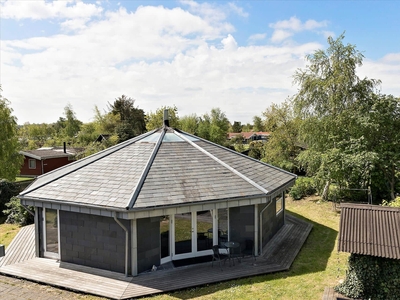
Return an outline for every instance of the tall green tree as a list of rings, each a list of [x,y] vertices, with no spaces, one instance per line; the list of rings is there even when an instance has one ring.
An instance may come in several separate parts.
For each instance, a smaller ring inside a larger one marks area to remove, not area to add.
[[[178,114],[178,110],[176,106],[163,106],[159,108],[158,108],[155,113],[151,112],[146,116],[146,127],[148,131],[158,128],[162,127],[164,123],[164,110],[168,110],[169,126],[175,128],[180,128],[180,122]]]
[[[199,124],[199,117],[195,114],[189,114],[191,115],[186,115],[180,118],[180,128],[184,131],[190,133],[194,135],[197,135],[197,132]]]
[[[67,104],[67,105],[64,109],[65,121],[65,125],[64,130],[67,137],[71,138],[75,137],[80,130],[80,126],[82,125],[82,122],[78,120],[71,104]]]
[[[235,121],[234,122],[232,125],[232,127],[231,132],[238,133],[242,132],[242,127],[241,122]]]
[[[263,122],[262,118],[259,116],[254,116],[253,119],[253,130],[257,132],[265,132],[266,130],[264,125]]]
[[[223,145],[227,145],[227,135],[230,127],[230,123],[224,112],[223,112],[218,108],[213,108],[210,113],[204,114],[200,119],[198,129],[198,136],[218,144]]]
[[[109,107],[111,114],[119,116],[120,122],[116,129],[117,134],[119,138],[119,142],[122,142],[146,132],[145,114],[143,110],[138,108],[134,106],[135,100],[129,97],[123,95],[120,97],[116,98],[113,104],[109,103]]]
[[[299,138],[299,134],[301,122],[300,118],[296,117],[294,114],[293,107],[289,101],[286,101],[280,105],[276,104],[272,104],[263,114],[265,119],[261,122],[265,125],[264,129],[270,133],[267,144],[265,143],[264,155],[262,159],[263,161],[292,172],[296,172],[300,169],[297,162],[297,158],[302,148],[302,144]]]
[[[375,89],[379,81],[366,78],[361,79],[356,75],[357,67],[362,66],[363,54],[352,44],[343,45],[344,33],[336,39],[328,38],[329,46],[326,51],[318,50],[306,57],[308,64],[306,68],[297,70],[294,76],[294,82],[299,85],[299,90],[293,99],[294,106],[298,116],[304,120],[301,127],[302,137],[307,145],[308,149],[299,155],[299,161],[308,171],[321,181],[325,182],[322,196],[327,197],[331,181],[334,181],[339,187],[348,188],[366,188],[369,184],[372,170],[376,161],[376,153],[370,149],[363,135],[363,104],[374,95]]]
[[[2,90],[0,85],[0,155],[0,179],[6,179],[11,181],[15,180],[16,175],[19,174],[20,169],[23,162],[23,157],[17,152],[20,150],[20,146],[18,142],[17,129],[17,121],[16,117],[12,115],[13,110],[10,106],[10,102],[5,98],[1,95]]]

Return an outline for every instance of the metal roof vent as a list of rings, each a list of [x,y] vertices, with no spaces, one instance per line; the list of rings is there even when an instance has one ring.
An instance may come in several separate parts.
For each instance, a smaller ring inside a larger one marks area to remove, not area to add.
[[[169,118],[168,109],[164,109],[163,120],[164,118],[164,126],[170,127],[169,126]]]

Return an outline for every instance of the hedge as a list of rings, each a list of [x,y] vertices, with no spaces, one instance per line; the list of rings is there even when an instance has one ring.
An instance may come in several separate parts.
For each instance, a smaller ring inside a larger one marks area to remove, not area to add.
[[[351,254],[349,258],[347,275],[345,281],[334,288],[336,292],[351,298],[362,299],[370,299],[395,300],[399,299],[400,291],[400,260],[354,254]]]

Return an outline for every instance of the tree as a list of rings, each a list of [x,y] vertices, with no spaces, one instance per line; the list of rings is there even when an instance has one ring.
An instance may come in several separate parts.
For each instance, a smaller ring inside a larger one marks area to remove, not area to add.
[[[265,132],[266,130],[261,117],[257,116],[254,116],[253,119],[253,130],[257,132]]]
[[[194,135],[197,135],[197,133],[199,122],[199,117],[195,114],[190,114],[192,115],[187,115],[180,118],[180,128],[184,131],[188,133],[190,133]]]
[[[64,109],[65,121],[65,125],[64,130],[67,137],[71,138],[75,137],[80,130],[80,126],[82,125],[82,122],[77,119],[74,111],[71,104],[67,104],[67,105]]]
[[[178,115],[178,110],[176,106],[171,107],[169,106],[161,106],[163,107],[158,108],[155,113],[151,112],[146,116],[146,127],[148,131],[158,128],[162,127],[164,123],[164,110],[168,110],[169,126],[175,128],[180,128],[180,121]]]
[[[117,125],[116,132],[119,138],[119,142],[122,142],[146,132],[145,115],[143,110],[136,107],[134,105],[135,100],[124,95],[120,97],[116,98],[113,104],[109,103],[109,107],[110,111],[113,115],[118,115],[120,119],[120,123]]]
[[[295,116],[290,102],[287,101],[279,105],[273,104],[262,114],[265,118],[262,123],[265,124],[264,129],[270,133],[267,144],[265,142],[265,154],[262,158],[263,161],[292,172],[296,172],[300,169],[296,160],[301,150],[301,143],[299,139],[299,133],[301,120]]]
[[[207,113],[202,116],[199,123],[198,130],[198,136],[199,136],[212,142],[222,145],[227,145],[227,134],[230,127],[230,123],[226,116],[224,112],[223,112],[218,108],[213,108],[209,114]]]
[[[304,119],[301,128],[302,137],[307,145],[308,149],[299,155],[299,162],[306,168],[308,173],[314,175],[317,180],[325,182],[323,197],[327,196],[332,180],[340,187],[347,187],[366,188],[370,182],[371,172],[376,161],[376,154],[369,148],[363,135],[365,127],[363,127],[364,107],[366,100],[371,98],[379,81],[367,78],[361,79],[356,75],[356,68],[362,65],[363,55],[353,44],[343,45],[344,33],[335,40],[329,36],[328,40],[329,48],[325,51],[319,50],[305,57],[310,64],[303,70],[297,70],[294,76],[294,82],[300,85],[298,93],[293,98],[294,108],[299,117]]]
[[[20,169],[23,162],[23,158],[21,154],[19,154],[20,146],[18,142],[17,129],[17,121],[16,117],[12,116],[12,110],[9,106],[9,101],[1,96],[1,85],[0,87],[0,156],[0,179],[6,179],[11,181],[15,180],[16,175],[19,174]]]
[[[235,121],[234,122],[232,125],[232,132],[237,133],[243,132],[242,131],[242,127],[241,122]]]

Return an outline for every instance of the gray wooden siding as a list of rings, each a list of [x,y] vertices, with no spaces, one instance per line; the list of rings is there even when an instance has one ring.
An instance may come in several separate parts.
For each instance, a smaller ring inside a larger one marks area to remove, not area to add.
[[[69,212],[63,211],[59,211],[61,261],[123,273],[125,272],[125,231],[111,218]],[[121,220],[121,221],[129,231],[129,221]]]
[[[138,272],[140,273],[151,269],[153,265],[160,266],[160,257],[161,253],[160,242],[160,217],[155,217],[151,218],[139,219],[137,221],[137,252]]]
[[[254,206],[245,206],[241,207],[229,208],[229,219],[230,227],[229,225],[230,235],[230,240],[239,242],[243,247],[245,244],[245,240],[249,239],[254,242]]]

